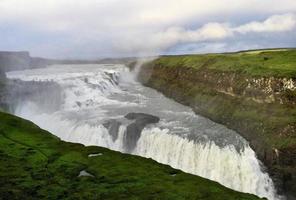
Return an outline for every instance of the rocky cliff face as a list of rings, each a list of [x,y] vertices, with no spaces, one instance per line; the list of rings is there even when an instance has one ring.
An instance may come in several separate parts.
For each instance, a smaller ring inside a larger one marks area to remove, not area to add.
[[[14,69],[12,70],[24,69],[29,67],[31,62],[31,58],[28,52],[0,52],[0,67],[2,71],[8,71]]]
[[[31,58],[29,52],[24,51],[18,52],[12,52],[4,51],[0,51],[0,70],[2,73],[8,71],[16,70],[27,69],[35,67],[43,67],[47,65],[48,64],[48,60],[47,59],[37,58]]]
[[[203,115],[236,131],[246,138],[259,157],[267,167],[271,175],[282,192],[286,193],[292,200],[296,195],[296,93],[296,78],[282,78],[257,76],[256,77],[245,74],[232,72],[223,72],[204,68],[196,69],[182,66],[176,67],[157,65],[153,62],[142,67],[139,78],[145,85],[156,89],[168,96],[183,104],[190,106],[197,113]]]
[[[6,77],[4,73],[0,71],[0,110],[4,108],[6,104],[5,103],[4,97],[5,95],[5,87]]]
[[[235,97],[249,99],[258,103],[267,103],[292,104],[296,103],[296,78],[286,78],[264,77],[252,77],[244,75],[233,73],[215,73],[201,70],[198,76],[191,77],[191,81],[201,82],[209,85],[218,92]],[[188,74],[184,74],[188,78],[192,73]]]

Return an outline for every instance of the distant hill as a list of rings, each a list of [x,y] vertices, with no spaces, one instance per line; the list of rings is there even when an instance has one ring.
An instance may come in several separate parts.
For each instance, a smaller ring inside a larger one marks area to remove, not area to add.
[[[108,58],[93,60],[78,60],[60,59],[62,60],[56,59],[51,59],[36,57],[31,57],[29,52],[27,51],[11,52],[13,51],[0,51],[0,74],[4,72],[16,70],[45,67],[45,66],[57,64],[128,64],[136,60],[136,58]]]

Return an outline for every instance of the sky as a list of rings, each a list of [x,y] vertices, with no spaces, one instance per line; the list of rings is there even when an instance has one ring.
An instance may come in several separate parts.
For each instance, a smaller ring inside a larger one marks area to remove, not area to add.
[[[164,54],[185,54],[219,52],[225,52],[259,48],[296,47],[296,0],[0,0],[0,50],[18,51],[25,50],[30,51],[33,56],[53,58],[68,58],[89,59],[106,57],[146,56]]]

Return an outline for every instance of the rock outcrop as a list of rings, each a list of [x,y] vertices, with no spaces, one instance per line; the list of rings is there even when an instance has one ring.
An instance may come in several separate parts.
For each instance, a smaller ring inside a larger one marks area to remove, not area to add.
[[[33,68],[44,67],[48,65],[49,64],[49,60],[41,58],[35,58],[30,56],[29,52],[25,51],[16,52],[4,51],[0,51],[0,70],[2,73],[4,72],[16,70],[20,70]]]
[[[107,130],[108,128],[108,131],[111,136],[113,141],[115,141],[118,137],[119,129],[121,124],[122,123],[114,119],[112,119],[108,121],[103,124],[103,125]]]
[[[151,115],[143,113],[129,113],[124,117],[130,120],[134,120],[134,122],[133,122],[127,126],[127,127],[124,139],[124,145],[126,149],[127,152],[131,152],[135,147],[139,138],[140,138],[142,130],[144,129],[146,125],[156,123],[158,123],[160,119],[158,117]]]
[[[24,69],[29,68],[29,67],[31,63],[31,58],[29,54],[29,52],[0,52],[0,67],[1,71],[6,71]]]

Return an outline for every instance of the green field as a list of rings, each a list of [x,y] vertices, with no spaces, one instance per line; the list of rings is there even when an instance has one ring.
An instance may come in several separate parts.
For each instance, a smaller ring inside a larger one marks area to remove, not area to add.
[[[212,54],[192,55],[170,56],[163,56],[153,62],[155,65],[175,67],[188,67],[198,69],[205,68],[218,71],[229,72],[243,73],[254,76],[268,76],[285,77],[289,77],[296,78],[296,49],[276,49],[272,50],[257,50],[240,52],[234,53]]]
[[[160,164],[152,160],[125,154],[98,147],[84,147],[83,145],[64,142],[30,122],[8,114],[0,112],[0,199],[76,199],[100,199],[105,200],[112,199],[116,200],[129,199],[156,199],[163,200],[167,199],[171,200],[176,199],[180,200],[184,199],[223,200],[252,200],[259,199],[256,196],[237,192],[226,188],[219,184],[197,176],[190,175],[174,169],[168,166]],[[82,170],[87,172],[93,176],[78,176]],[[93,157],[88,157],[89,154],[99,154],[100,155]]]

